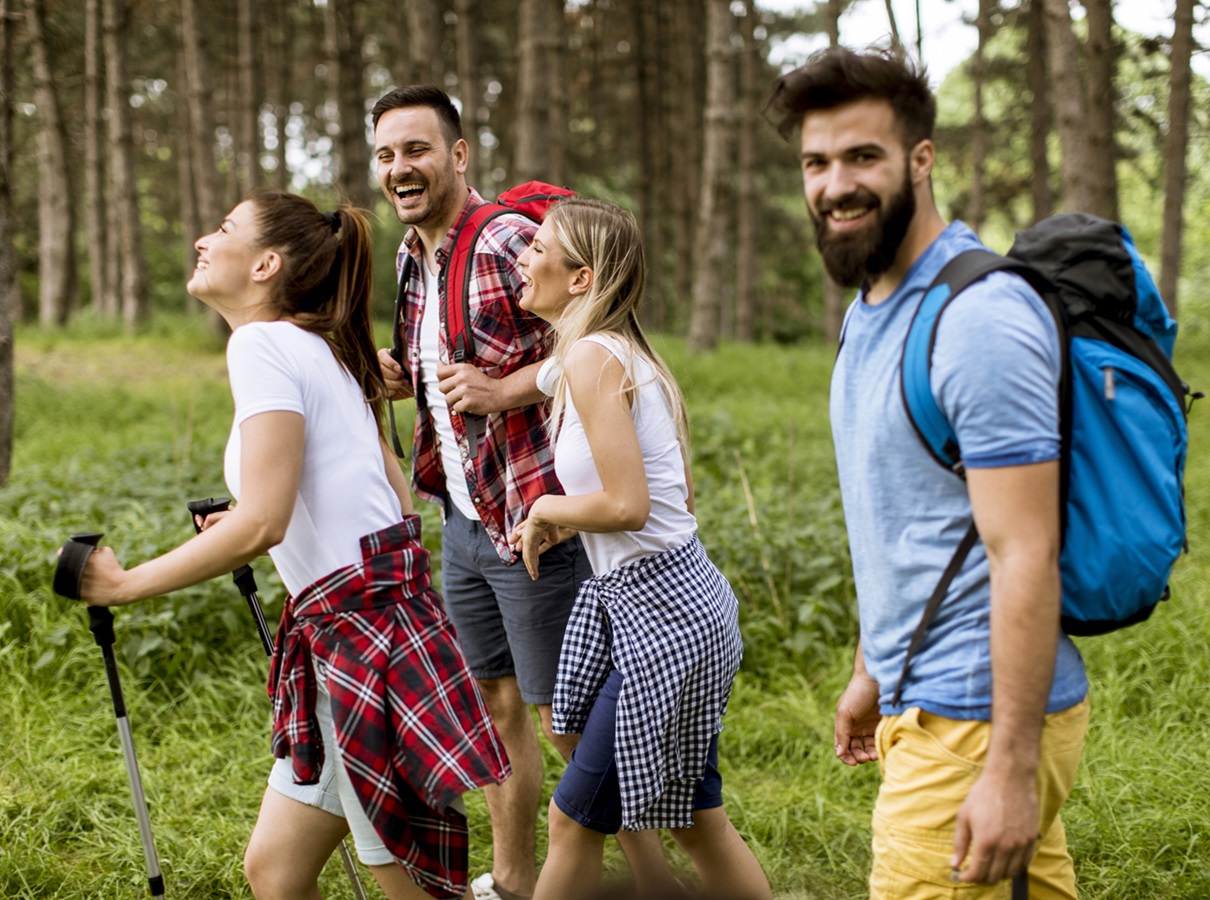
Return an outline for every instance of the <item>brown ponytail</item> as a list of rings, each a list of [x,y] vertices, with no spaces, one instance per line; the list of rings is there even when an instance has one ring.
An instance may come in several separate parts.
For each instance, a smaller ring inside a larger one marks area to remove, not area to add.
[[[282,263],[275,299],[281,317],[326,339],[338,361],[359,384],[380,428],[386,405],[386,392],[373,338],[370,307],[372,275],[372,252],[369,220],[363,212],[345,204],[333,212],[323,213],[310,200],[294,194],[278,192],[258,192],[251,197],[262,247],[278,250]]]

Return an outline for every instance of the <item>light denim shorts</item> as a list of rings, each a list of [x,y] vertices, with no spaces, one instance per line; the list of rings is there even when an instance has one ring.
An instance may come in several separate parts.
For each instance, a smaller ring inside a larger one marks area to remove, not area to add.
[[[363,810],[342,761],[335,735],[331,707],[331,700],[324,679],[319,678],[316,696],[316,712],[325,751],[323,764],[318,783],[309,785],[296,784],[293,779],[292,759],[276,759],[267,781],[269,786],[280,794],[312,807],[318,808],[346,820],[360,861],[367,866],[383,865],[393,863],[393,858]]]

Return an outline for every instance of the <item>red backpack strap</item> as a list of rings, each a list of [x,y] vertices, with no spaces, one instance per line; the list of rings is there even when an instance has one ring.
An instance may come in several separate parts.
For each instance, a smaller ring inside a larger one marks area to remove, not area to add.
[[[455,235],[453,249],[443,272],[445,283],[445,313],[446,331],[454,363],[473,360],[474,348],[472,332],[469,327],[471,285],[474,272],[474,249],[484,229],[493,219],[506,214],[519,214],[540,223],[547,210],[557,201],[576,195],[569,189],[538,181],[532,181],[518,185],[503,192],[496,202],[484,202],[470,212]]]
[[[470,293],[474,272],[474,249],[485,226],[494,218],[514,211],[505,206],[488,202],[478,206],[467,215],[455,236],[452,252],[443,270],[446,332],[453,362],[467,362],[474,358],[474,344],[469,324],[470,316]]]

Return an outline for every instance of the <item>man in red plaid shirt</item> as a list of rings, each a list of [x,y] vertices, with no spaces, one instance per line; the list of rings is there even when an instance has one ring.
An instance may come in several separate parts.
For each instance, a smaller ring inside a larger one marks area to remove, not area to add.
[[[448,613],[514,769],[510,780],[484,790],[493,827],[493,869],[471,883],[477,900],[511,900],[532,895],[535,882],[535,830],[542,783],[542,758],[528,704],[537,705],[545,734],[565,758],[569,758],[577,738],[551,731],[551,703],[563,633],[578,587],[592,572],[578,537],[546,550],[540,579],[534,582],[516,561],[506,539],[539,495],[562,492],[555,475],[536,376],[554,338],[546,323],[520,309],[521,274],[515,260],[531,243],[537,225],[523,215],[504,215],[489,221],[474,246],[467,327],[474,337],[474,358],[454,363],[445,326],[445,280],[443,276],[459,226],[482,199],[465,180],[469,152],[457,110],[439,86],[419,85],[393,90],[379,99],[373,109],[376,169],[381,188],[407,232],[396,259],[401,296],[400,336],[404,356],[398,363],[385,348],[378,353],[392,400],[415,396],[417,411],[413,450],[413,485],[418,495],[443,507],[442,589]],[[635,878],[648,885],[671,879],[654,832],[624,840]]]

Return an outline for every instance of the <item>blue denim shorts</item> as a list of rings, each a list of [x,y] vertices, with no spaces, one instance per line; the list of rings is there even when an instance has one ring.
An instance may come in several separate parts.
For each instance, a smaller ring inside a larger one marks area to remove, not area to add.
[[[442,596],[473,676],[480,680],[516,676],[522,699],[528,704],[551,704],[564,631],[580,584],[593,573],[579,537],[559,544],[540,555],[538,580],[531,580],[522,562],[504,565],[481,522],[463,516],[453,505],[447,503],[442,544]]]
[[[622,827],[622,801],[616,765],[615,742],[617,706],[624,675],[615,669],[608,677],[589,714],[581,738],[563,775],[554,792],[553,801],[563,813],[586,828],[605,834],[616,834]],[[718,769],[718,735],[710,743],[704,774],[696,789],[693,810],[711,809],[723,806],[721,774]]]

